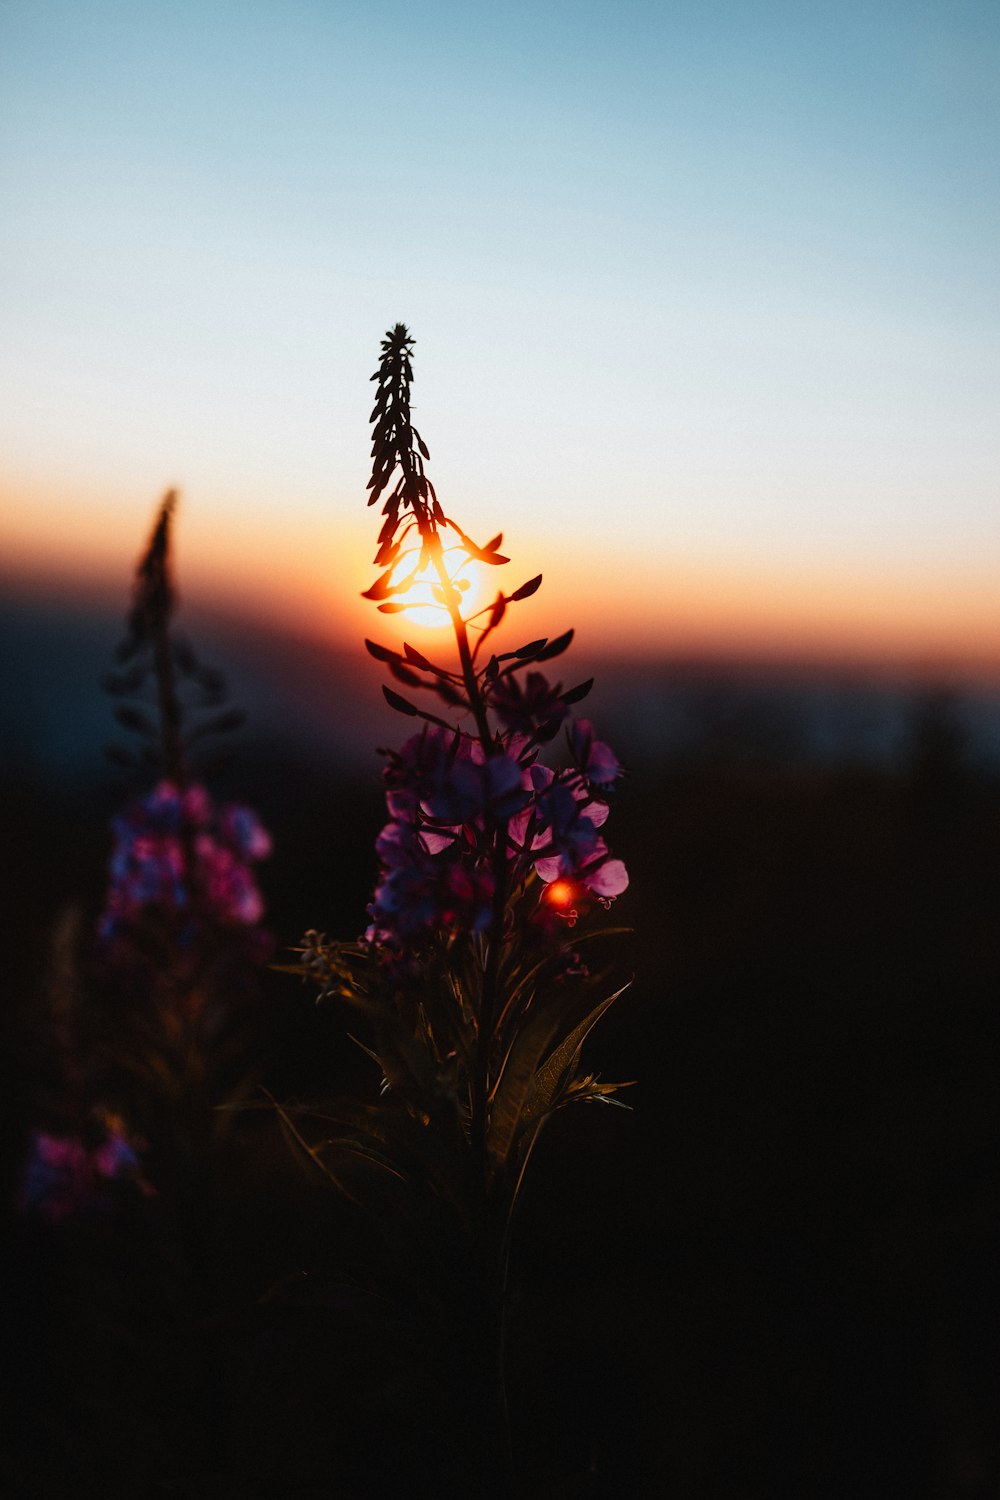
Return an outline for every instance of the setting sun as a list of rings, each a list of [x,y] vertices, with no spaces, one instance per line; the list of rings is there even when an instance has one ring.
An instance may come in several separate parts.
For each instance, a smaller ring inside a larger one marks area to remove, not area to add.
[[[427,628],[443,627],[449,625],[449,616],[433,564],[428,563],[415,574],[413,581],[400,600],[407,605],[405,617],[408,622]],[[468,618],[469,612],[480,605],[483,592],[482,568],[460,546],[445,550],[445,563],[452,583],[462,596],[462,612]]]

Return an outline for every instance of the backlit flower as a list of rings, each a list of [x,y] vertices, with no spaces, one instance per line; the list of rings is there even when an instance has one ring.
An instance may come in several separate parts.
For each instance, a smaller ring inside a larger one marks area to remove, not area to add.
[[[110,941],[149,910],[183,915],[189,919],[206,918],[226,925],[253,926],[263,915],[263,902],[250,865],[270,853],[271,839],[250,809],[235,804],[217,811],[205,789],[197,784],[181,791],[165,780],[112,822],[113,842],[109,889],[98,929],[101,940]]]

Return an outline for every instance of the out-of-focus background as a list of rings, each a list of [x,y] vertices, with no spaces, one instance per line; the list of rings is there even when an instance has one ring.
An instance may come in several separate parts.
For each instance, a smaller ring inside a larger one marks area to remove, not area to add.
[[[254,804],[276,839],[260,882],[282,947],[312,925],[347,938],[363,927],[381,810],[377,748],[408,730],[383,704],[363,635],[398,645],[404,629],[363,601],[378,520],[364,505],[371,374],[384,328],[403,318],[417,337],[414,407],[444,507],[479,540],[504,527],[511,587],[542,570],[542,591],[511,614],[506,643],[577,627],[562,677],[598,679],[586,711],[629,766],[607,833],[633,877],[616,913],[636,931],[620,955],[635,984],[589,1044],[600,1073],[637,1079],[632,1112],[567,1113],[547,1135],[524,1207],[513,1403],[525,1440],[565,1473],[593,1460],[608,1495],[990,1497],[998,1489],[995,1064],[1000,967],[1000,531],[996,501],[998,14],[991,4],[562,6],[135,5],[9,2],[1,8],[3,476],[0,515],[0,833],[7,871],[8,1176],[32,1122],[34,1018],[43,996],[54,928],[68,900],[99,909],[121,778],[101,757],[114,725],[99,683],[120,637],[132,572],[163,490],[176,484],[180,623],[249,715],[219,789]],[[245,1378],[242,1481],[276,1497],[314,1460],[303,1371],[349,1405],[353,1376],[303,1334]],[[359,1079],[339,1022],[288,976],[268,975],[267,1079],[287,1096]],[[301,1222],[288,1228],[297,1266],[316,1250]],[[277,1383],[303,1398],[270,1409],[258,1394]],[[37,1493],[66,1493],[39,1457]],[[280,1270],[282,1226],[262,1232]],[[415,644],[437,651],[435,630],[416,626]]]
[[[550,575],[546,608],[586,625],[590,647],[995,670],[997,296],[995,270],[998,16],[990,3],[845,3],[834,12],[775,0],[697,4],[500,3],[487,11],[441,0],[422,6],[179,2],[157,11],[118,0],[7,2],[0,17],[2,97],[3,570],[52,596],[74,583],[116,582],[149,506],[171,484],[187,495],[183,570],[189,589],[342,642],[359,634],[357,590],[371,547],[355,508],[366,479],[367,378],[384,328],[403,319],[417,336],[416,419],[430,445],[438,492],[472,534],[504,528],[517,556]]]

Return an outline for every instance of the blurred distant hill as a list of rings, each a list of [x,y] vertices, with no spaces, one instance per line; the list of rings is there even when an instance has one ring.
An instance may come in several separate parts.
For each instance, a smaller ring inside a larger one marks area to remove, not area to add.
[[[574,681],[594,674],[596,686],[584,709],[631,762],[678,761],[693,756],[797,764],[849,762],[887,767],[901,763],[929,715],[943,718],[971,764],[1000,768],[1000,686],[991,690],[897,676],[731,664],[588,658],[577,649],[557,665]],[[364,654],[360,641],[354,649],[271,629],[259,621],[194,612],[179,617],[204,659],[225,673],[232,702],[247,712],[240,742],[342,770],[372,766],[374,746],[398,741],[403,727],[379,694],[379,670]],[[0,770],[31,769],[35,774],[85,780],[106,774],[102,746],[115,736],[111,705],[99,687],[121,635],[124,613],[71,602],[55,604],[25,595],[0,599]]]
[[[0,694],[0,767],[30,767],[41,773],[79,778],[102,773],[105,763],[101,747],[117,736],[109,698],[101,689],[101,680],[113,667],[115,649],[124,632],[124,613],[71,603],[59,604],[24,597],[0,601]],[[274,634],[261,625],[184,613],[180,630],[189,636],[204,661],[224,673],[230,702],[247,712],[247,728],[240,738],[296,747],[305,758],[315,757],[341,764],[356,761],[371,745],[362,699],[365,692],[380,716],[383,712],[376,681],[358,681],[361,658],[322,644]]]

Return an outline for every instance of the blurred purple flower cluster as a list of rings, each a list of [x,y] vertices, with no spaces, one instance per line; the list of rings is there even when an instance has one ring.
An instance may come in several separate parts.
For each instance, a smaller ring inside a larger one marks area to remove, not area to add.
[[[429,724],[389,756],[385,774],[389,819],[376,844],[381,872],[368,913],[371,919],[366,940],[402,950],[438,934],[446,941],[459,932],[484,933],[491,920],[496,881],[494,833],[503,829],[506,894],[525,892],[536,876],[543,886],[532,915],[539,926],[548,927],[553,909],[591,898],[607,905],[627,888],[628,876],[622,860],[612,858],[599,831],[609,813],[607,798],[622,769],[610,747],[595,739],[589,721],[570,722],[566,734],[570,763],[556,771],[538,762],[540,734],[532,729],[538,716],[550,725],[568,717],[568,709],[540,673],[532,673],[523,694],[502,677],[489,702],[506,728],[497,732],[489,754],[473,734]]]
[[[109,889],[97,932],[104,943],[111,942],[152,909],[190,918],[192,934],[199,920],[247,928],[259,922],[264,905],[251,866],[271,853],[271,838],[250,809],[236,804],[216,809],[204,787],[194,784],[183,790],[164,779],[146,796],[136,800],[112,823],[113,839]]]
[[[114,1184],[130,1183],[147,1197],[153,1192],[142,1176],[138,1154],[117,1121],[108,1120],[102,1141],[91,1146],[75,1135],[65,1135],[36,1130],[32,1135],[18,1202],[19,1211],[57,1224],[69,1219],[105,1214],[113,1210]]]

